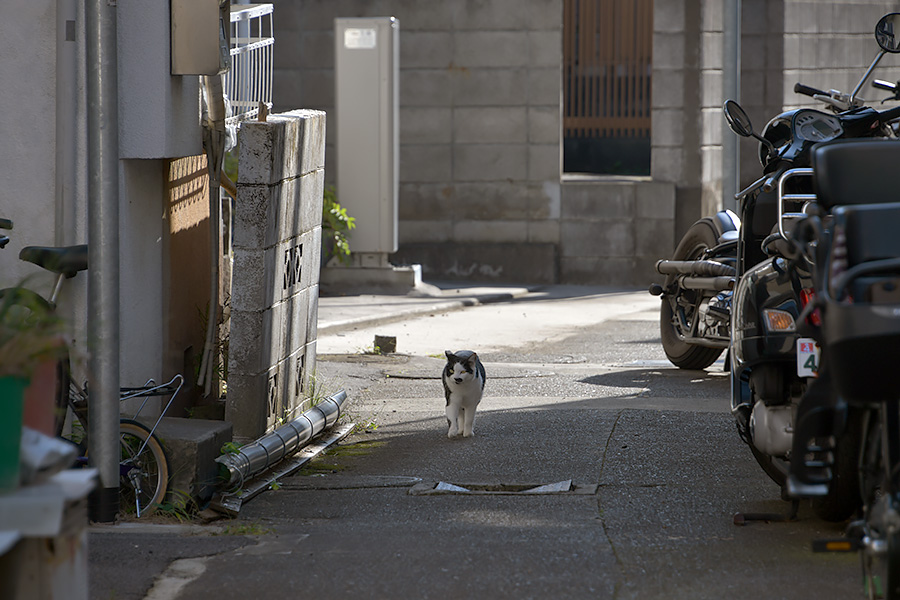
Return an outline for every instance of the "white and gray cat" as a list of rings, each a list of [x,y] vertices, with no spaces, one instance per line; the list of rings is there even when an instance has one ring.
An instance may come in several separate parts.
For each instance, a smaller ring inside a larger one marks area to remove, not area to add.
[[[476,353],[469,350],[462,350],[457,352],[445,351],[447,362],[443,370],[442,378],[446,402],[446,414],[448,422],[448,437],[453,438],[461,434],[465,437],[471,437],[474,433],[473,429],[476,409],[481,400],[486,380],[485,370]]]

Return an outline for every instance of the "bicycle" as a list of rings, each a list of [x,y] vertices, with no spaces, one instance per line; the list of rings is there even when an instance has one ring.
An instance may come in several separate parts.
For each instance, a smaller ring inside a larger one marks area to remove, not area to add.
[[[183,376],[177,373],[170,381],[158,385],[151,379],[143,386],[131,388],[120,388],[120,402],[136,398],[145,398],[132,418],[120,418],[120,462],[119,466],[120,482],[119,488],[120,510],[133,505],[138,518],[152,513],[163,501],[167,492],[170,472],[167,454],[155,432],[184,383]],[[87,444],[89,393],[86,385],[82,387],[71,381],[66,403],[86,433],[78,447],[86,450]],[[151,428],[137,420],[150,397],[171,396]],[[87,465],[87,453],[83,452],[76,461],[80,464]],[[59,422],[57,426],[60,430],[63,424]]]
[[[152,513],[162,502],[168,490],[169,464],[165,449],[154,433],[183,385],[183,375],[177,374],[170,381],[158,385],[152,380],[139,387],[120,387],[120,401],[138,398],[145,398],[132,418],[120,418],[120,483],[119,488],[120,510],[133,505],[137,518]],[[30,246],[22,248],[18,257],[56,275],[56,281],[49,298],[23,287],[0,289],[0,300],[14,293],[13,302],[34,309],[51,312],[55,310],[63,282],[88,268],[88,251],[87,244],[63,247],[44,247]],[[70,362],[68,355],[58,361],[56,372],[57,383],[54,398],[56,435],[62,437],[68,409],[72,410],[73,420],[79,422],[84,432],[78,445],[83,451],[76,462],[81,465],[87,464],[87,442],[89,395],[87,385],[79,386],[72,380]],[[152,427],[148,427],[137,419],[150,397],[171,396]],[[0,218],[0,229],[12,230],[13,223],[9,220]],[[9,240],[8,236],[0,235],[0,248],[4,248]]]

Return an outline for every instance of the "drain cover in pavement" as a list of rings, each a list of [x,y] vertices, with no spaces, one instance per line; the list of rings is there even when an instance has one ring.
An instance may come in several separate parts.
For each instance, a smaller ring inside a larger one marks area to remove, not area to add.
[[[536,495],[559,494],[574,494],[587,495],[596,493],[598,485],[574,485],[571,479],[548,484],[531,483],[527,484],[480,483],[461,483],[457,484],[445,482],[424,482],[411,487],[408,494],[415,495],[461,494],[484,495],[490,494],[499,495]]]

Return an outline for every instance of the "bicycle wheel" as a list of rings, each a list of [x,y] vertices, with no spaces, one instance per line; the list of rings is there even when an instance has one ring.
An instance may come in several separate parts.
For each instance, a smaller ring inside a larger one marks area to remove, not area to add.
[[[56,368],[56,386],[54,402],[54,427],[57,438],[62,435],[67,415],[69,403],[69,395],[71,392],[71,374],[70,361],[68,355],[58,361]]]
[[[167,457],[161,444],[146,426],[136,421],[124,419],[120,421],[120,450],[121,454],[119,491],[121,512],[133,512],[139,517],[152,513],[163,500],[167,491],[169,472]]]

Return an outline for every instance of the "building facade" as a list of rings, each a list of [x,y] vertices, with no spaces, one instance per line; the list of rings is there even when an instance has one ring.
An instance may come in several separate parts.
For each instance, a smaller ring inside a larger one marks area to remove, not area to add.
[[[721,118],[724,0],[656,0],[651,3],[650,128],[648,173],[640,175],[568,173],[564,171],[566,78],[567,13],[585,14],[587,0],[367,0],[280,0],[276,5],[275,108],[299,106],[327,111],[330,120],[325,175],[333,183],[336,148],[333,132],[341,117],[334,112],[334,18],[393,15],[400,21],[400,147],[399,250],[391,259],[396,264],[421,263],[425,279],[587,284],[644,285],[656,278],[652,264],[671,253],[680,236],[694,220],[722,207],[722,138],[732,135]],[[807,102],[791,92],[796,80],[825,89],[851,90],[877,51],[872,32],[879,17],[896,7],[890,2],[843,1],[743,0],[741,15],[742,61],[741,101],[758,129],[783,108]],[[741,182],[751,182],[758,171],[756,143],[741,141]],[[602,17],[636,3],[592,0]],[[891,56],[883,65],[897,65]]]

